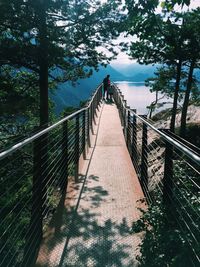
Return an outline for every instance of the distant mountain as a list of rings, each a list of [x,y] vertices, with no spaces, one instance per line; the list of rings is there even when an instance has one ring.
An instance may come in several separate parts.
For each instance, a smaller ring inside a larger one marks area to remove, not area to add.
[[[145,80],[154,76],[153,74],[148,72],[148,73],[147,73],[142,72],[138,73],[131,77],[128,77],[127,81],[128,79],[128,81],[139,82],[144,82]]]
[[[80,101],[84,101],[88,99],[92,93],[96,88],[103,80],[105,76],[109,74],[112,81],[123,81],[144,82],[146,78],[153,77],[156,66],[143,66],[136,63],[135,64],[125,65],[110,65],[106,67],[100,67],[98,72],[94,71],[92,76],[86,79],[79,79],[74,87],[71,82],[67,82],[62,84],[59,84],[56,90],[52,93],[50,93],[50,97],[55,104],[55,112],[57,115],[64,110],[64,108],[71,106],[77,107],[80,103]]]
[[[119,72],[126,77],[128,81],[139,82],[144,82],[146,79],[151,77],[154,76],[154,72],[155,72],[158,65],[153,65],[155,66],[149,65],[141,65],[137,63],[133,63],[131,64],[120,64],[112,65],[112,66],[115,70]]]
[[[73,106],[75,107],[79,106],[80,101],[84,101],[88,99],[92,93],[96,88],[103,80],[108,73],[111,77],[111,81],[123,80],[127,80],[127,77],[123,75],[110,66],[105,67],[100,67],[100,68],[98,72],[94,71],[93,75],[90,77],[86,79],[79,79],[74,87],[71,82],[67,82],[62,84],[59,84],[57,88],[54,92],[50,92],[50,97],[53,102],[54,102],[55,106],[55,112],[57,115],[61,113],[65,107]]]
[[[54,102],[55,106],[55,108],[54,110],[56,115],[58,115],[67,107],[71,106],[75,107],[79,106],[79,104],[81,100],[78,98],[72,93],[66,90],[63,90],[59,88],[49,94],[50,95],[50,99]]]

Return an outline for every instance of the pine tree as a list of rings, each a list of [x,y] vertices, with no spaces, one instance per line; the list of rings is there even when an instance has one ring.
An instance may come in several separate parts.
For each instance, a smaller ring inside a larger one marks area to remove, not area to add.
[[[0,30],[2,34],[0,41],[0,59],[1,65],[7,64],[19,68],[23,67],[38,74],[38,81],[40,89],[40,127],[48,124],[48,84],[51,79],[55,80],[59,82],[70,80],[75,80],[91,75],[93,68],[98,69],[98,64],[107,64],[114,54],[112,39],[118,36],[119,34],[115,26],[121,18],[119,14],[118,6],[120,1],[110,1],[101,5],[100,1],[64,0],[57,1],[49,0],[27,0],[17,0],[5,1],[1,1],[1,26]],[[98,49],[98,47],[103,47],[110,52],[110,56]]]

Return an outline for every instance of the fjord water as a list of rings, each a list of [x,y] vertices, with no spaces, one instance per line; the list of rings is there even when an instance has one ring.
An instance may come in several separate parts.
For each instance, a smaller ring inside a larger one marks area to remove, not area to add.
[[[124,99],[127,100],[127,105],[134,109],[136,109],[138,114],[143,115],[147,114],[148,113],[148,109],[146,107],[150,105],[154,100],[155,102],[155,92],[151,93],[148,86],[147,88],[143,82],[138,82],[120,81],[115,82],[115,83],[124,95]],[[169,99],[164,99],[167,101],[169,101]]]

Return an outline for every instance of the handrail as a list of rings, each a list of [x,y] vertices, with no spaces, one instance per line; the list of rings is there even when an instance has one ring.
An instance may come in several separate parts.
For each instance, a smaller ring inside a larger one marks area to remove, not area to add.
[[[3,202],[1,221],[2,229],[0,247],[0,254],[4,256],[0,260],[0,265],[11,266],[18,265],[26,267],[34,265],[39,251],[45,226],[49,224],[54,212],[65,197],[69,178],[79,183],[79,165],[80,159],[86,159],[87,148],[91,147],[91,136],[93,133],[93,129],[101,104],[102,94],[101,85],[99,85],[88,100],[84,107],[52,124],[39,128],[37,132],[31,133],[26,137],[7,149],[0,153],[0,163],[1,185],[5,190],[2,191],[0,196]],[[16,216],[20,219],[16,223]],[[20,245],[15,246],[20,241]]]
[[[176,244],[188,252],[187,256],[189,265],[195,266],[199,266],[200,261],[198,248],[200,243],[198,229],[196,222],[198,214],[198,197],[199,187],[198,183],[199,179],[200,154],[198,148],[186,142],[169,131],[165,129],[157,129],[147,118],[147,116],[136,114],[136,110],[130,109],[127,105],[123,95],[119,89],[115,85],[114,98],[118,108],[127,148],[144,194],[147,205],[151,207],[156,207],[157,212],[148,208],[150,218],[157,216],[156,223],[162,226],[158,232],[153,231],[152,234],[157,241],[158,247],[161,247],[161,251],[169,252],[169,244],[163,247],[162,237],[163,233],[163,221],[167,231],[173,221],[172,234],[177,230],[181,238]],[[147,239],[144,239],[144,246],[151,245]],[[142,255],[143,258],[149,251],[144,249]],[[179,251],[176,255],[177,259],[180,257]],[[151,219],[148,222],[153,225]],[[174,240],[169,241],[173,244]],[[174,262],[180,262],[175,260]]]
[[[140,116],[136,114],[136,113],[129,109],[126,110],[129,110],[131,112],[138,118],[148,126],[160,135],[163,139],[167,141],[174,146],[180,151],[187,155],[189,158],[199,165],[200,165],[200,157],[195,154],[185,147],[180,144],[180,143],[176,141],[172,138],[168,136],[164,133],[162,132],[151,124],[146,120]]]
[[[66,121],[73,118],[74,117],[79,114],[83,112],[84,111],[89,109],[93,101],[93,100],[101,86],[103,85],[101,84],[96,88],[95,92],[92,97],[87,106],[87,107],[81,109],[69,115],[52,125],[28,138],[23,141],[18,143],[10,148],[0,153],[0,160],[11,154],[17,150],[32,142],[33,141],[46,133],[47,133],[61,124]]]
[[[122,102],[123,108],[127,111],[129,111],[135,116],[148,126],[153,130],[159,134],[163,139],[171,144],[176,147],[179,151],[184,153],[185,154],[193,161],[200,166],[200,157],[192,152],[188,149],[180,144],[180,143],[176,141],[172,138],[168,136],[164,133],[162,132],[151,124],[145,119],[141,116],[137,114],[132,110],[129,108],[127,108],[124,102]],[[119,93],[119,89],[115,86],[116,89]]]
[[[185,147],[190,149],[192,152],[198,156],[200,156],[200,148],[191,143],[185,139],[184,139],[181,137],[172,132],[168,129],[159,129],[163,132],[168,136],[171,136],[173,138],[183,146],[185,146]]]

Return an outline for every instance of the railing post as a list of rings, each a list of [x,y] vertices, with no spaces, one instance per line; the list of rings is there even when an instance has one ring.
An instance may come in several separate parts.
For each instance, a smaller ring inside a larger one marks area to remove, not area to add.
[[[28,230],[27,237],[25,243],[23,259],[22,266],[26,267],[31,266],[37,257],[37,254],[43,234],[43,218],[42,211],[43,213],[42,183],[41,174],[42,166],[42,157],[41,138],[37,139],[33,142],[33,177],[32,196],[32,200],[31,217]]]
[[[79,149],[80,145],[79,144],[79,114],[77,114],[76,119],[75,137],[75,182],[78,182],[79,168],[79,154],[80,156]]]
[[[95,111],[96,113],[95,106],[95,97],[93,98],[92,107],[92,113],[93,117],[92,115],[93,122],[95,122]]]
[[[88,147],[91,147],[90,138],[90,110],[88,107],[87,112],[87,143]]]
[[[127,147],[130,155],[130,149],[131,139],[130,141],[131,137],[130,133],[131,129],[130,116],[130,110],[128,110],[127,119],[127,126],[126,139]],[[127,108],[130,109],[129,105]]]
[[[119,90],[117,94],[118,96],[118,106],[120,109],[121,101],[121,91]]]
[[[115,100],[118,110],[119,108],[119,94],[116,88],[115,91]]]
[[[121,93],[120,92],[121,96],[122,104],[123,106],[124,97],[125,96]]]
[[[95,121],[96,111],[96,95],[95,93],[93,100],[93,107],[94,115],[94,119]]]
[[[172,197],[173,197],[172,193],[173,183],[173,145],[166,141],[165,144],[166,144],[165,153],[165,160],[164,169],[163,186],[163,202],[167,205],[169,205],[172,201]],[[162,131],[164,131],[163,129]]]
[[[122,125],[122,102],[120,100],[119,105],[119,114],[121,123]]]
[[[91,126],[93,124],[94,112],[94,108],[93,107],[94,105],[92,100],[91,107],[91,122],[92,120]]]
[[[100,103],[101,97],[100,88],[98,89],[97,98],[97,106],[99,112],[99,110]]]
[[[93,134],[93,107],[91,106],[93,106],[91,102],[90,109],[90,126],[92,134]]]
[[[84,110],[83,113],[82,121],[83,125],[82,132],[82,142],[83,156],[84,160],[86,157],[86,110]]]
[[[113,84],[113,98],[117,106],[116,95],[116,88]]]
[[[132,122],[132,148],[131,155],[132,161],[137,173],[139,173],[138,159],[137,144],[137,119],[135,115],[133,113]],[[136,109],[133,109],[133,112],[136,113]]]
[[[124,128],[124,112],[123,105],[124,97],[122,93],[120,93],[121,97],[121,104],[120,102],[121,106],[121,119],[122,125]]]
[[[124,128],[123,121],[123,101],[124,97],[122,93],[120,93],[121,100],[120,103],[120,109],[121,113],[120,111],[121,117],[121,123]]]
[[[122,126],[123,126],[123,96],[120,92],[120,99],[119,106],[120,114],[120,118]]]
[[[120,104],[119,99],[119,93],[116,87],[115,94],[115,100],[117,104],[117,105],[118,110],[120,106],[119,102]]]
[[[100,100],[104,99],[103,98],[103,85],[102,83],[100,90]]]
[[[101,85],[100,90],[100,97],[99,101],[101,102],[103,95],[103,91],[102,93],[103,87],[103,85]]]
[[[124,133],[125,139],[126,137],[127,132],[126,117],[126,105],[127,101],[125,100],[123,100],[125,108],[124,106],[123,111],[123,121]]]
[[[119,95],[118,90],[116,86],[114,86],[114,100],[116,104],[118,109],[119,109],[119,101],[118,98],[119,100]]]
[[[95,96],[95,116],[97,117],[98,101],[98,92]]]
[[[142,140],[142,148],[141,165],[141,182],[144,193],[147,195],[148,191],[148,163],[147,159],[148,155],[147,138],[147,125],[143,122]],[[146,119],[148,117],[145,115],[141,116]]]
[[[68,121],[66,120],[63,124],[63,130],[62,153],[62,164],[64,169],[62,173],[61,171],[62,176],[61,179],[61,189],[63,194],[65,194],[68,181]]]

